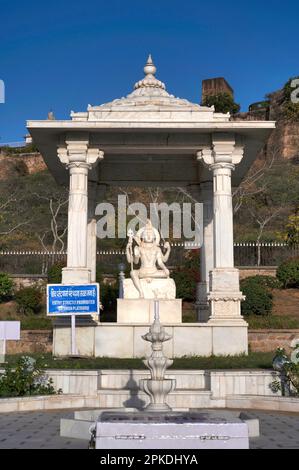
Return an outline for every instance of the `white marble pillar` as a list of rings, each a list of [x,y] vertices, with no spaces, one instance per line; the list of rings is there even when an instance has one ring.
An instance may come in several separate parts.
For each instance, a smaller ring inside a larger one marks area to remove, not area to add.
[[[201,281],[198,285],[198,321],[204,323],[208,321],[211,315],[210,305],[208,299],[208,295],[210,290],[209,281],[210,273],[214,267],[214,247],[213,216],[213,182],[205,182],[200,184],[200,200],[203,204],[203,245],[200,254],[200,267]]]
[[[91,282],[91,271],[87,263],[87,231],[88,209],[88,173],[91,168],[98,163],[99,159],[103,158],[103,153],[98,149],[89,148],[88,140],[66,140],[65,145],[58,147],[58,156],[61,162],[66,165],[70,175],[68,217],[68,241],[67,248],[68,252],[67,259],[67,267],[63,269],[62,278],[62,284],[68,284],[87,283]]]
[[[208,300],[209,286],[209,276],[210,272],[214,267],[213,229],[213,181],[207,181],[197,185],[191,185],[187,188],[194,200],[194,201],[202,203],[203,213],[203,236],[202,245],[200,249],[200,257],[199,262],[200,268],[200,282],[197,283],[196,292],[196,304],[197,318],[199,323],[206,323],[209,319],[211,314],[210,309],[210,304]]]
[[[236,145],[234,137],[229,135],[215,134],[213,137],[213,144],[212,149],[207,149],[200,152],[198,156],[209,168],[213,173],[213,221],[214,243],[214,267],[210,273],[210,291],[208,296],[211,306],[211,316],[209,323],[221,324],[225,322],[242,325],[246,323],[241,316],[240,304],[244,297],[240,291],[239,280],[239,271],[234,268],[233,243],[233,214],[232,205],[231,174],[237,164],[240,163],[243,157],[243,147]]]
[[[97,189],[97,182],[88,182],[88,212],[87,235],[87,266],[91,273],[91,281],[92,283],[96,282],[96,255],[97,249],[96,226],[95,212]]]
[[[107,188],[107,185],[99,184],[93,181],[89,182],[88,191],[88,214],[87,237],[87,266],[91,272],[91,282],[96,282],[96,269],[97,247],[97,237],[96,233],[97,223],[95,215],[96,204],[104,200]]]

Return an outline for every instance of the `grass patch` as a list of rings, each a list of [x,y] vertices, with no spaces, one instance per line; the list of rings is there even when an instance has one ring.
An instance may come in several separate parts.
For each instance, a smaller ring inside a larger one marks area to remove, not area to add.
[[[261,329],[299,329],[299,318],[288,316],[277,316],[273,315],[265,316],[250,315],[243,318],[248,322],[250,330]]]
[[[21,329],[24,330],[52,330],[52,327],[53,328],[51,319],[47,317],[38,317],[30,316],[28,317],[24,317],[21,321]]]
[[[174,364],[170,369],[180,370],[183,369],[207,370],[230,369],[272,369],[272,360],[274,356],[274,353],[251,353],[247,356],[209,357],[187,357],[174,359]],[[83,369],[87,370],[106,369],[146,369],[142,359],[128,359],[106,358],[69,358],[57,359],[53,358],[51,354],[29,354],[33,358],[44,357],[45,367],[49,369]],[[21,355],[7,355],[6,360],[13,365]]]
[[[3,303],[0,304],[0,321],[21,321],[21,330],[52,330],[53,328],[52,320],[46,316],[46,312],[44,304],[39,314],[26,315],[22,313],[18,312],[17,304],[14,300],[9,302]]]

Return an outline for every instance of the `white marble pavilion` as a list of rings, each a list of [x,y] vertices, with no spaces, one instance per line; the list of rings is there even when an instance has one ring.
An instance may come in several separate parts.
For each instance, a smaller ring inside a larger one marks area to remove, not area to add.
[[[204,107],[176,97],[168,92],[164,83],[155,78],[156,70],[150,56],[144,69],[145,77],[136,83],[132,92],[127,96],[102,105],[88,107],[86,112],[71,112],[71,120],[56,120],[28,121],[27,126],[34,142],[41,152],[49,169],[59,184],[69,183],[70,190],[68,216],[68,248],[67,267],[63,272],[63,284],[95,282],[96,250],[96,233],[95,204],[102,200],[108,185],[157,186],[185,187],[199,202],[204,203],[204,242],[201,252],[201,282],[198,287],[198,298],[199,324],[174,324],[167,327],[172,330],[173,338],[169,344],[171,356],[223,354],[237,354],[247,352],[247,324],[241,316],[240,307],[243,298],[239,285],[239,271],[234,267],[233,242],[232,188],[240,184],[275,125],[272,121],[232,121],[229,114],[216,113],[214,108]],[[149,326],[120,324],[99,324],[92,327],[80,328],[81,339],[79,343],[83,355],[110,355],[116,357],[136,357],[144,355],[144,342],[138,337]],[[58,355],[67,354],[67,342],[61,338],[70,333],[61,329],[54,334],[54,352]],[[125,334],[129,340],[125,343],[120,340]],[[109,352],[106,346],[109,339]]]

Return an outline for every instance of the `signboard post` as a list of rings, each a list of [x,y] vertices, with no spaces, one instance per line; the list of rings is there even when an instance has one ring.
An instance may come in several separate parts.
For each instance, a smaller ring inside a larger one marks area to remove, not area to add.
[[[20,340],[20,322],[18,321],[0,321],[0,342],[2,342],[2,347],[0,353],[0,363],[4,363],[5,361],[6,349],[6,341],[9,340]]]
[[[99,286],[98,282],[93,284],[77,285],[49,284],[47,286],[47,315],[58,318],[67,316],[71,316],[71,355],[74,356],[78,355],[76,343],[76,316],[90,316],[93,314],[99,314]]]
[[[73,356],[78,354],[77,350],[76,341],[76,316],[77,315],[73,314],[71,316],[71,355],[73,355]]]

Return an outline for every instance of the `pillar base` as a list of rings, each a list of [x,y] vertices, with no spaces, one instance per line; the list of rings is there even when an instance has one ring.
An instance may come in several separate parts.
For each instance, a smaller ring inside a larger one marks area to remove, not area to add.
[[[73,268],[67,267],[62,270],[62,284],[87,284],[91,283],[91,273],[90,269],[84,268]]]
[[[210,292],[207,297],[211,307],[211,316],[209,320],[209,324],[223,324],[223,322],[232,322],[236,325],[246,326],[247,324],[241,315],[241,302],[246,299],[240,291],[239,282],[239,270],[234,268],[216,268],[210,272]]]
[[[224,324],[227,322],[232,323],[236,325],[246,326],[247,324],[241,315],[241,301],[245,300],[245,298],[240,291],[235,293],[229,292],[226,293],[222,292],[212,292],[207,296],[211,304],[211,317],[208,323],[211,324]]]

